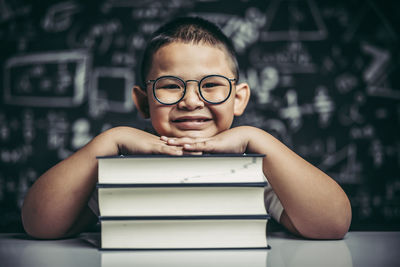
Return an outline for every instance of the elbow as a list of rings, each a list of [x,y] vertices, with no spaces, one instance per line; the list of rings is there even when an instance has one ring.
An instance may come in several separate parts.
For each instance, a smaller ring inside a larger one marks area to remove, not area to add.
[[[338,240],[343,239],[349,230],[351,222],[352,217],[351,206],[349,201],[346,197],[346,200],[340,205],[336,205],[336,209],[332,209],[330,219],[324,223],[318,232],[312,234],[307,238],[317,239]]]
[[[319,228],[321,229],[318,230],[314,229],[311,231],[306,231],[302,230],[298,231],[297,235],[307,239],[318,240],[339,240],[344,238],[348,231],[348,227],[343,224],[336,225],[332,224]]]
[[[23,227],[26,234],[33,238],[38,239],[49,239],[49,238],[46,234],[46,232],[42,231],[40,226],[39,228],[39,223],[34,221],[34,219],[31,214],[28,213],[30,212],[26,212],[25,209],[22,209],[21,214],[21,218]]]
[[[338,215],[335,221],[332,226],[333,230],[332,231],[332,238],[330,239],[343,239],[346,234],[349,230],[351,224],[352,216],[352,211],[350,202],[348,198],[346,197],[343,204],[338,206],[337,211]]]
[[[339,240],[344,238],[347,233],[349,229],[349,223],[348,223],[344,220],[342,220],[342,221],[335,224],[335,223],[332,224],[325,232],[325,233],[320,236],[319,239]]]
[[[337,205],[330,210],[328,214],[315,217],[311,220],[307,220],[308,223],[304,224],[300,227],[297,228],[298,235],[302,236],[303,238],[319,240],[338,240],[343,239],[349,230],[351,222],[352,216],[351,208],[350,203],[346,197],[346,200],[341,203],[336,203]]]
[[[37,239],[52,239],[45,233],[36,228],[30,223],[25,220],[22,220],[23,227],[26,234],[32,238]]]
[[[29,210],[23,205],[21,212],[21,218],[23,227],[27,235],[33,238],[38,239],[59,239],[65,237],[65,232],[61,231],[55,227],[50,220],[45,220],[46,216],[41,216],[33,211]]]
[[[343,218],[337,222],[334,229],[333,233],[333,239],[343,239],[349,230],[351,224],[352,216],[351,208],[350,203],[349,203],[344,214]]]
[[[36,223],[30,222],[26,220],[22,220],[23,227],[26,233],[26,234],[35,239],[42,239],[46,240],[51,239],[60,239],[66,237],[65,233],[59,231],[51,230],[51,228],[46,225],[38,225],[38,223]]]
[[[298,231],[298,235],[302,236],[304,238],[316,240],[339,240],[344,238],[347,233],[349,228],[349,224],[343,221],[339,221],[341,222],[332,222],[327,224],[323,226],[318,227],[318,229],[315,228],[309,231],[301,231],[303,230]]]

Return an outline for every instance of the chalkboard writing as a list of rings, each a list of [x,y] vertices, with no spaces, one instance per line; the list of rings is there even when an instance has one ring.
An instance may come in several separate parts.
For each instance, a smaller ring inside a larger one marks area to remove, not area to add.
[[[72,107],[82,104],[85,94],[85,87],[84,87],[88,65],[88,56],[85,52],[75,51],[69,51],[67,52],[32,54],[10,58],[4,66],[4,100],[5,104],[28,106],[47,107]]]
[[[138,67],[147,39],[163,22],[180,15],[200,16],[216,23],[232,41],[237,51],[240,68],[240,80],[248,83],[253,91],[246,113],[235,120],[235,125],[252,125],[268,131],[292,149],[335,179],[344,189],[350,198],[353,210],[352,229],[400,229],[400,60],[399,1],[355,0],[349,1],[277,0],[266,1],[258,0],[217,1],[213,0],[175,1],[147,0],[140,1],[110,0],[85,2],[72,0],[42,1],[34,4],[23,0],[0,0],[1,73],[0,78],[0,210],[1,216],[0,231],[22,231],[20,211],[26,191],[42,173],[86,144],[99,133],[114,126],[126,125],[148,130],[150,123],[140,117],[131,99],[131,89],[139,80]]]

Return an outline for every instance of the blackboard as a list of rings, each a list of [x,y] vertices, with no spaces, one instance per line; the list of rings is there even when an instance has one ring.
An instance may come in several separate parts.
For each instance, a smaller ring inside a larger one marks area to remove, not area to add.
[[[138,79],[138,65],[147,39],[163,22],[180,15],[197,15],[217,23],[233,41],[239,55],[241,81],[249,82],[253,94],[245,114],[234,121],[236,125],[246,124],[259,127],[271,133],[299,154],[334,178],[344,189],[350,198],[353,210],[352,229],[400,229],[400,58],[399,1],[358,0],[334,1],[300,0],[239,1],[181,0],[28,1],[18,0],[0,0],[0,36],[1,42],[0,103],[0,231],[21,231],[20,210],[24,196],[30,186],[43,172],[81,147],[102,131],[114,126],[125,125],[145,129],[150,127],[149,122],[140,117],[131,100],[131,89]]]

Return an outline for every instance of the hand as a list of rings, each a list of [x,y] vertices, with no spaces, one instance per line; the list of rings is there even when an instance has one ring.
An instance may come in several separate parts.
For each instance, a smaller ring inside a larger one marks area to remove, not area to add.
[[[167,145],[172,146],[183,147],[183,154],[191,154],[214,153],[242,153],[246,152],[249,140],[247,132],[249,127],[237,127],[222,132],[212,137],[204,138],[199,138],[183,137],[179,138],[162,136],[161,135],[160,140],[166,142]]]
[[[116,152],[120,154],[158,154],[179,155],[183,155],[183,147],[174,145],[175,146],[168,145],[166,141],[164,141],[157,136],[151,134],[144,131],[129,127],[117,127],[107,131],[105,134],[109,137],[112,138],[113,142],[117,148]]]

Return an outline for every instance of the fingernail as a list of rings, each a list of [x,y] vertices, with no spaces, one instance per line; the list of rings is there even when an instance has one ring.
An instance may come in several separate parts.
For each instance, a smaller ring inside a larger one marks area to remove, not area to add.
[[[191,144],[184,144],[184,148],[191,148],[192,147]]]

